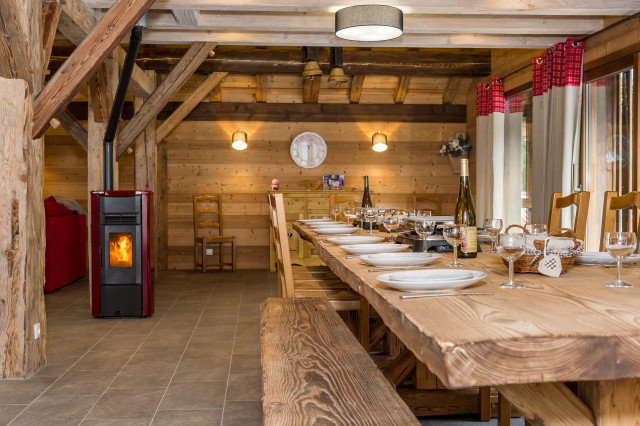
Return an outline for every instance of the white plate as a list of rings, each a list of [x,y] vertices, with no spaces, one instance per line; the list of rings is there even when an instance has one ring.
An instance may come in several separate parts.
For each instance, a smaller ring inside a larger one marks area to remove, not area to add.
[[[378,243],[384,240],[384,237],[372,236],[355,236],[347,236],[327,238],[328,242],[338,245],[343,245],[366,244],[371,244]]]
[[[617,261],[607,252],[586,252],[576,257],[575,262],[576,264],[587,265],[615,265]],[[637,264],[640,260],[640,255],[636,254],[632,254],[623,261],[623,264]]]
[[[451,222],[455,219],[454,218],[453,216],[408,216],[406,219],[409,221],[424,220],[430,220],[436,222]]]
[[[339,222],[328,222],[326,223],[319,223],[309,224],[308,226],[312,228],[312,229],[330,227],[353,227],[353,225],[343,223]]]
[[[442,255],[433,253],[421,253],[408,252],[404,253],[389,253],[377,254],[361,255],[360,259],[374,266],[420,266],[429,264],[435,262]]]
[[[331,219],[327,218],[319,218],[315,219],[303,219],[297,220],[301,223],[305,224],[316,223],[329,222],[333,222]]]
[[[361,255],[365,254],[386,253],[393,253],[408,249],[411,246],[407,244],[383,243],[378,244],[366,244],[346,245],[340,246],[343,250],[350,254],[354,254]]]
[[[350,227],[348,228],[324,228],[315,230],[318,234],[322,236],[339,235],[345,235],[354,233],[358,231],[360,229],[356,228]]]
[[[377,276],[378,281],[392,288],[403,291],[414,292],[453,290],[464,288],[476,283],[485,278],[487,274],[481,271],[467,270],[462,271],[449,269],[435,269],[433,270],[408,271],[388,273]],[[468,278],[460,279],[463,275],[460,273],[467,274]]]

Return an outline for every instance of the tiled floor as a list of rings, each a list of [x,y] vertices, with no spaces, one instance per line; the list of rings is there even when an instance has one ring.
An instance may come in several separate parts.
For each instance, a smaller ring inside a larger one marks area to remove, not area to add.
[[[205,274],[181,271],[162,272],[155,288],[155,315],[145,319],[94,319],[90,314],[87,280],[81,280],[46,296],[48,353],[48,365],[29,380],[15,381],[0,381],[0,425],[127,425],[261,425],[261,398],[259,320],[259,304],[267,297],[276,295],[275,274],[250,270],[244,271]],[[460,425],[492,423],[468,423],[462,418],[422,419],[423,425]]]

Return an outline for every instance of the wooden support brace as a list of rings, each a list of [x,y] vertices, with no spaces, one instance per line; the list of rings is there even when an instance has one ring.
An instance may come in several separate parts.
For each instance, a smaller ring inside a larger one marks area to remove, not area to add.
[[[414,373],[416,365],[416,359],[413,353],[412,354],[406,347],[387,368],[384,372],[384,374],[394,387],[398,386]]]
[[[356,104],[360,102],[363,86],[365,75],[354,75],[352,79],[351,84],[349,95],[349,99],[350,103],[354,103]]]
[[[321,78],[314,78],[312,79],[304,79],[303,88],[303,103],[318,103],[319,97],[320,86]]]
[[[186,100],[173,112],[169,118],[162,123],[157,130],[156,135],[156,143],[158,144],[162,142],[182,121],[192,110],[210,94],[214,87],[218,86],[227,74],[228,73],[212,73],[196,90],[192,92]]]
[[[61,0],[43,0],[42,3],[43,31],[43,55],[42,62],[44,71],[48,70],[49,61],[62,9]]]
[[[144,103],[141,107],[139,112],[122,128],[118,135],[117,142],[117,159],[121,158],[130,146],[134,143],[137,136],[141,134],[151,121],[155,119],[157,115],[167,103],[173,94],[177,91],[199,66],[202,62],[217,45],[216,43],[208,42],[196,42],[190,48],[173,70],[169,73]]]
[[[640,379],[621,379],[617,380],[582,382],[578,382],[578,395],[585,404],[593,410],[595,424],[599,426],[630,425],[638,424],[638,420],[640,417]]]
[[[49,125],[49,121],[62,111],[103,62],[110,53],[150,7],[155,0],[141,0],[134,2],[126,0],[120,0],[110,9],[87,37],[83,41],[37,96],[34,101],[32,137],[37,138],[41,136]]]
[[[267,102],[267,76],[263,74],[257,74],[256,77],[256,92],[255,96],[256,98],[256,102]]]
[[[87,152],[88,142],[88,133],[86,129],[80,124],[68,109],[65,109],[58,117],[59,122],[61,123],[63,127],[72,138],[75,141],[82,147],[85,152]]]
[[[458,87],[460,83],[461,77],[451,77],[448,81],[446,86],[443,92],[442,99],[442,105],[452,104],[456,96]]]
[[[410,76],[400,76],[394,93],[394,103],[399,104],[403,104],[406,97],[410,82],[411,78]]]

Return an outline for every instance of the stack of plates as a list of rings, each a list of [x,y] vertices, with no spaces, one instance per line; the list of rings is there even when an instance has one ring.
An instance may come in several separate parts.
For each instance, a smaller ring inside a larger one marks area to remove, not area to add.
[[[384,240],[384,237],[372,236],[361,235],[359,236],[346,236],[327,238],[327,241],[336,245],[343,245],[366,244],[371,244],[378,243]]]
[[[594,265],[615,265],[617,262],[609,253],[605,252],[586,252],[576,257],[575,262],[576,264],[596,266]],[[623,264],[637,264],[640,260],[640,255],[636,254],[632,254],[623,261]]]
[[[314,223],[320,223],[333,222],[331,219],[327,218],[322,218],[318,219],[302,219],[298,220],[300,223],[308,225]]]
[[[408,252],[406,253],[387,253],[375,254],[361,255],[360,259],[374,266],[423,266],[435,262],[442,255],[433,253],[420,253]]]
[[[407,271],[382,274],[377,277],[378,281],[392,288],[403,291],[414,292],[453,290],[464,288],[476,283],[488,276],[485,272],[470,270],[435,269],[431,270]]]
[[[312,223],[307,225],[313,229],[315,229],[329,227],[347,227],[352,228],[353,226],[349,224],[347,224],[340,222],[320,222],[316,223]]]
[[[379,244],[364,244],[346,245],[342,245],[341,248],[345,251],[350,254],[361,255],[367,254],[386,253],[392,253],[401,251],[405,250],[411,246],[406,244],[384,243]]]
[[[356,232],[360,229],[350,226],[338,226],[334,227],[323,227],[315,228],[314,231],[321,235],[342,235],[351,234]]]

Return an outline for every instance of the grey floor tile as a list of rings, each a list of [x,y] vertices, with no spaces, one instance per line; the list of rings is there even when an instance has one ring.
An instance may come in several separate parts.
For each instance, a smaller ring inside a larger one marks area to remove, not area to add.
[[[139,389],[162,388],[166,388],[175,370],[175,365],[167,364],[130,364],[120,371],[118,375],[110,386],[110,389]]]
[[[195,330],[191,340],[194,341],[233,341],[236,331],[236,325],[216,326],[199,326]]]
[[[0,381],[0,401],[4,404],[29,404],[35,399],[49,386],[55,381],[56,377],[36,377],[26,380],[4,380]]]
[[[125,350],[123,351],[110,351],[88,352],[73,366],[72,370],[120,370],[126,364],[133,354],[134,350]]]
[[[160,406],[160,410],[202,410],[222,408],[224,403],[226,383],[225,381],[200,381],[196,382],[172,382],[169,386]]]
[[[145,336],[135,335],[113,335],[109,334],[97,343],[91,350],[97,352],[101,351],[124,350],[136,350],[142,343]]]
[[[222,409],[214,409],[210,410],[159,410],[151,424],[155,426],[187,426],[220,425],[222,414]]]
[[[259,401],[262,397],[262,379],[261,375],[235,375],[233,374],[229,376],[229,380],[226,399],[229,401]]]
[[[27,407],[27,405],[11,404],[0,404],[0,426],[4,426],[8,424],[19,414]]]
[[[226,401],[224,411],[222,425],[225,426],[260,426],[262,423],[262,401]]]
[[[84,417],[98,398],[97,396],[42,396],[35,401],[10,424],[13,426],[31,425],[38,426],[45,424],[48,425],[61,425],[78,424]],[[45,423],[42,422],[46,419]]]
[[[85,420],[80,423],[81,426],[143,426],[147,426],[151,423],[151,419],[108,419],[104,420]]]
[[[251,337],[247,338],[236,338],[234,342],[233,353],[236,354],[260,354],[260,340],[255,337]]]
[[[107,388],[116,376],[117,371],[109,370],[104,371],[86,370],[72,370],[60,377],[44,394],[48,396],[57,395],[95,395],[100,396]]]
[[[233,346],[233,342],[196,342],[192,341],[188,345],[184,354],[183,359],[209,359],[218,358],[229,359],[231,356]]]
[[[183,359],[178,366],[172,381],[177,382],[187,381],[216,380],[227,380],[230,368],[230,359],[210,358],[204,358],[202,359]]]
[[[152,418],[161,400],[165,390],[163,389],[109,389],[99,400],[87,416],[86,419],[143,419]]]
[[[259,354],[235,354],[232,356],[231,369],[231,374],[259,374],[261,371],[261,360]]]

